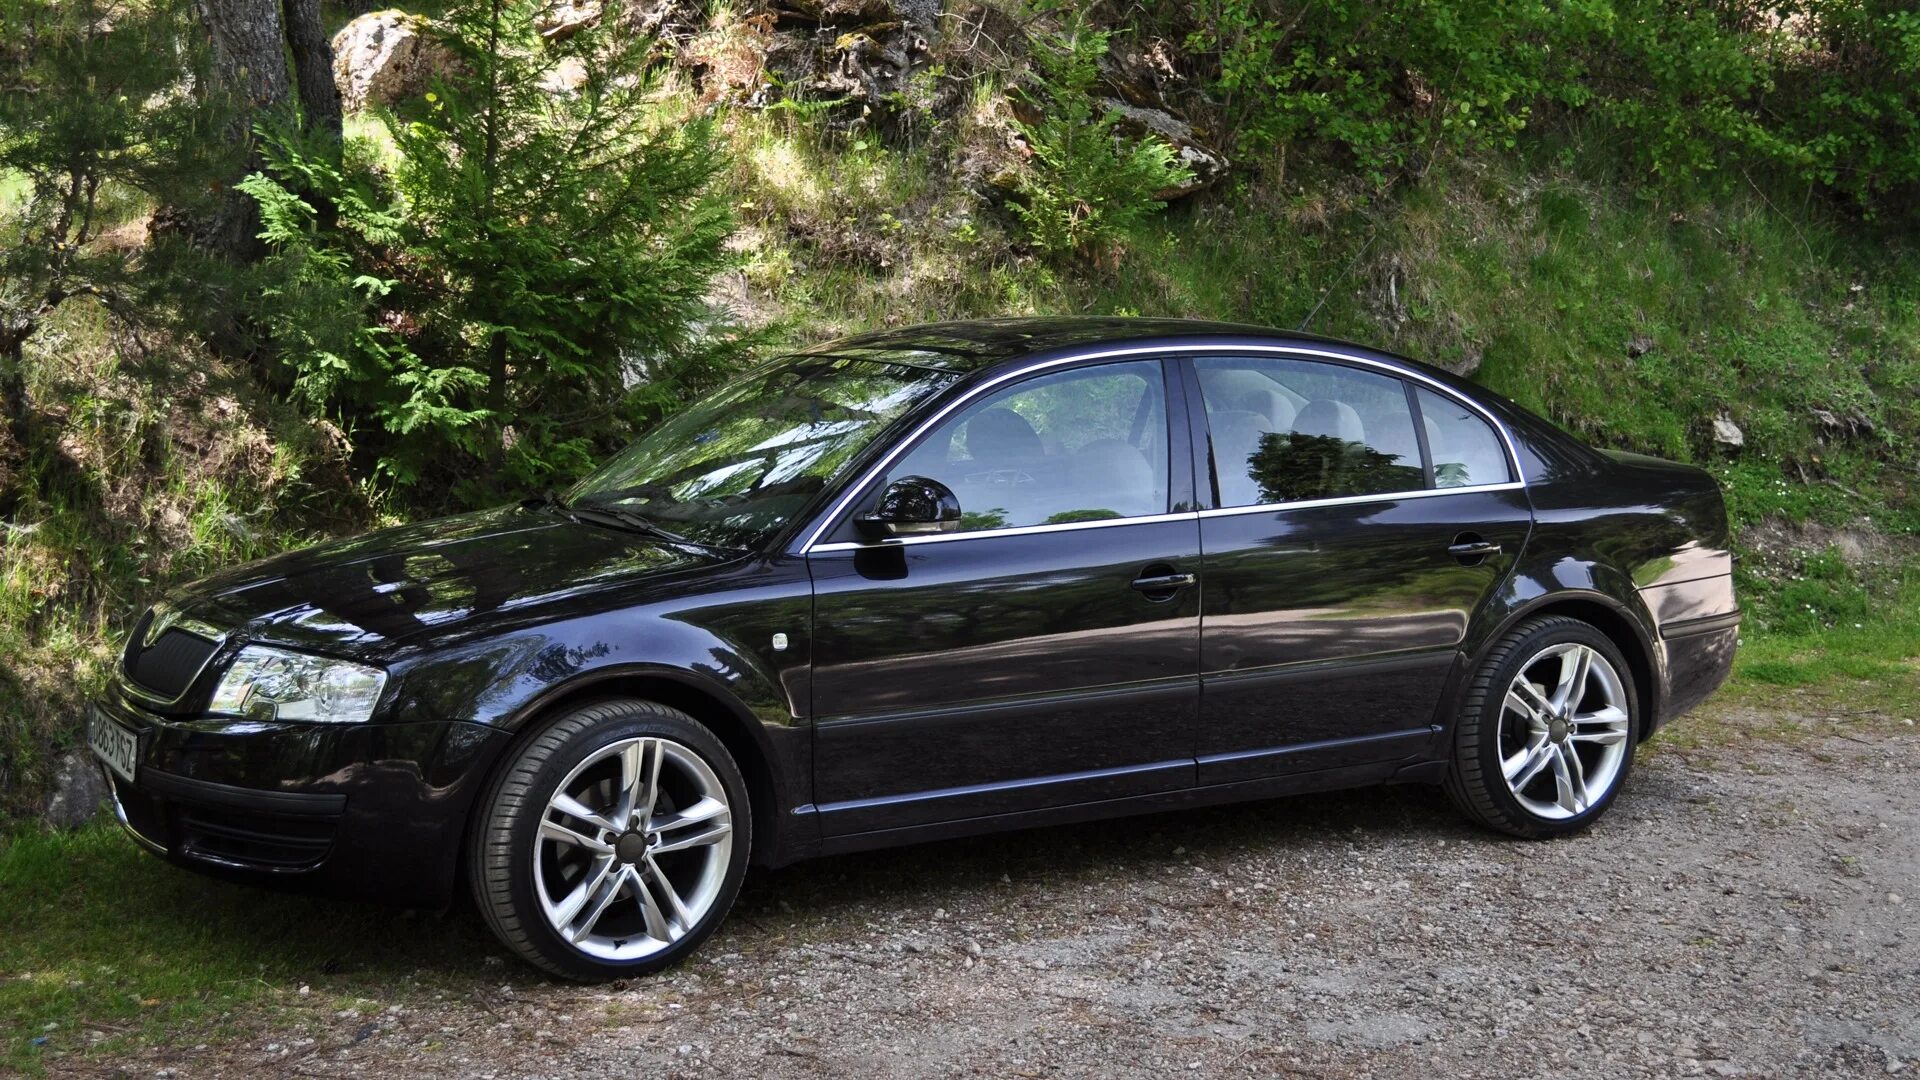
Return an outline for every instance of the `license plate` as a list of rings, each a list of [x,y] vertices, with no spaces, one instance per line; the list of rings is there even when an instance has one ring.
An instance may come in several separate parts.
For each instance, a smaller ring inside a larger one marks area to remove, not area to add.
[[[138,751],[138,736],[99,714],[94,713],[89,726],[89,744],[93,753],[118,775],[130,783],[134,781]]]

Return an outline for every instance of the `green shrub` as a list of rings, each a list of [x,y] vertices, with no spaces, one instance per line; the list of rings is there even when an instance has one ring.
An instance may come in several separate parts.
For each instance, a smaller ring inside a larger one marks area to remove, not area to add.
[[[1331,0],[1205,0],[1192,9],[1185,41],[1198,55],[1220,105],[1225,135],[1243,155],[1301,141],[1339,148],[1376,183],[1423,167],[1438,153],[1514,146],[1518,135],[1544,114],[1587,115],[1600,122],[1613,156],[1672,188],[1721,190],[1757,171],[1827,188],[1870,213],[1910,214],[1920,187],[1920,14],[1908,0],[1804,0],[1778,5],[1736,0],[1681,5],[1659,0]]]
[[[1318,140],[1345,149],[1362,171],[1378,182],[1410,166],[1422,166],[1436,151],[1511,145],[1542,103],[1583,101],[1587,91],[1578,80],[1580,57],[1556,46],[1584,35],[1607,14],[1607,0],[1478,0],[1469,3],[1420,0],[1338,0],[1314,4],[1277,0],[1208,0],[1196,6],[1196,26],[1186,35],[1189,48],[1211,56],[1228,137],[1248,154],[1299,140]]]
[[[1189,183],[1192,175],[1167,142],[1151,135],[1131,136],[1118,131],[1124,116],[1118,108],[1102,108],[1093,94],[1101,59],[1108,54],[1112,34],[1077,25],[1039,40],[1034,55],[1040,87],[1028,93],[1026,103],[1038,116],[1031,122],[1016,120],[1016,126],[1031,148],[1032,158],[1018,180],[1019,201],[1013,208],[1037,249],[1054,254],[1073,252],[1091,255],[1119,240],[1131,228],[1163,208],[1157,194]]]
[[[398,157],[384,168],[370,143],[349,146],[341,166],[283,133],[269,132],[269,170],[245,183],[261,206],[280,275],[261,298],[296,391],[338,414],[376,451],[380,469],[398,483],[447,482],[473,498],[560,481],[583,472],[657,395],[659,379],[706,357],[700,335],[710,278],[723,266],[731,218],[710,190],[719,165],[709,125],[666,99],[648,61],[651,42],[622,31],[587,29],[558,44],[541,41],[534,0],[498,0],[458,4],[444,16],[438,33],[455,60],[422,101],[381,116]],[[567,59],[585,66],[585,80],[574,90],[551,88]],[[350,321],[315,316],[332,306],[356,313]]]
[[[214,121],[214,108],[179,90],[200,64],[190,31],[194,16],[188,4],[164,1],[130,3],[110,0],[0,0],[0,176],[22,186],[0,218],[0,410],[15,440],[25,442],[29,415],[23,364],[26,344],[61,304],[76,297],[94,299],[121,325],[155,321],[165,304],[150,294],[158,275],[143,272],[126,246],[100,244],[101,233],[136,213],[141,200],[201,191],[219,171],[225,151],[205,134]]]

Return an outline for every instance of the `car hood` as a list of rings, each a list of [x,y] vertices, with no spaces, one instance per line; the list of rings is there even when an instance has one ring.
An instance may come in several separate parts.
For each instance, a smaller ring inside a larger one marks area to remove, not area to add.
[[[720,560],[694,549],[653,541],[642,535],[515,507],[426,521],[306,548],[228,570],[175,592],[166,602],[175,614],[242,638],[351,657],[369,656],[497,614],[556,604],[604,587],[711,565]]]

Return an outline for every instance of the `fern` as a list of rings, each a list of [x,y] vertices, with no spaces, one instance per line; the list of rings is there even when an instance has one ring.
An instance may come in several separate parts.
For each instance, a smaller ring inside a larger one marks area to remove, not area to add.
[[[1099,109],[1093,91],[1099,76],[1099,62],[1109,52],[1111,33],[1078,26],[1051,35],[1035,52],[1041,87],[1028,95],[1028,102],[1042,117],[1034,123],[1014,121],[1017,129],[1029,145],[1032,156],[1016,187],[1022,200],[1013,207],[1035,247],[1052,254],[1074,253],[1093,255],[1119,241],[1130,230],[1163,208],[1159,194],[1188,184],[1192,174],[1167,142],[1151,135],[1135,137],[1121,133],[1122,113],[1116,108]]]

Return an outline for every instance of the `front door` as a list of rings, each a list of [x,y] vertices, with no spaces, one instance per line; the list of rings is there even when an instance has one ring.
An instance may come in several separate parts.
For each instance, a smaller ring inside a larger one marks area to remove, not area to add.
[[[1436,711],[1471,616],[1503,579],[1531,529],[1527,494],[1514,480],[1504,445],[1488,421],[1454,398],[1366,366],[1269,356],[1196,359],[1193,368],[1211,448],[1217,506],[1202,513],[1205,589],[1202,622],[1202,709],[1198,782],[1210,784],[1402,759],[1428,749]]]
[[[884,471],[848,512],[863,510],[889,478],[928,476],[954,489],[963,511],[962,532],[881,542],[863,541],[843,523],[808,553],[815,588],[813,710],[816,722],[815,793],[824,835],[842,835],[1171,790],[1193,783],[1200,605],[1198,589],[1178,577],[1199,571],[1198,521],[1188,509],[1192,475],[1179,388],[1157,360],[1058,369],[984,393],[942,421]]]

